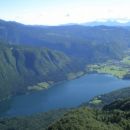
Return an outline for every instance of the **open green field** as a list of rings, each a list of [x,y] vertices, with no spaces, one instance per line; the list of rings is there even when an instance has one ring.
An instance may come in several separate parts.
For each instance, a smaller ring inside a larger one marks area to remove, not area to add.
[[[119,78],[124,78],[124,76],[130,74],[130,68],[129,70],[130,66],[130,56],[125,56],[124,58],[119,61],[109,61],[104,63],[96,64],[87,65],[86,68],[87,71],[89,72],[104,73],[113,75]]]
[[[37,84],[33,86],[28,86],[28,90],[31,91],[38,91],[49,88],[49,86],[53,84],[53,81],[49,81],[51,82],[42,82]]]
[[[126,56],[126,58],[125,56],[121,62],[127,65],[130,65],[130,56]]]

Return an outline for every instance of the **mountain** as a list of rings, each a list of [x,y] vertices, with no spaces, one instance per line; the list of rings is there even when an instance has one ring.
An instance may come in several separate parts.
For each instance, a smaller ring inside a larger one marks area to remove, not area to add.
[[[122,27],[109,27],[103,26],[93,27],[89,27],[77,25],[57,26],[33,26],[25,25],[14,22],[8,22],[1,20],[0,23],[0,39],[9,43],[9,44],[22,45],[32,45],[38,47],[44,46],[45,47],[61,51],[70,56],[82,59],[87,62],[95,62],[107,60],[107,59],[118,58],[122,55],[122,51],[129,47],[130,45],[130,40],[129,33],[130,35],[130,30]]]
[[[68,74],[71,72],[75,72],[80,71],[83,65],[79,64],[77,60],[77,64],[75,64],[75,61],[71,58],[65,55],[64,53],[48,49],[43,47],[39,48],[37,48],[29,46],[20,46],[10,45],[2,43],[0,43],[0,84],[0,100],[3,100],[8,98],[13,95],[20,93],[26,92],[30,90],[30,91],[34,89],[41,89],[48,86],[61,81],[69,79],[68,78]],[[38,86],[40,87],[35,87]]]
[[[119,22],[116,20],[107,20],[105,21],[98,21],[88,22],[80,24],[80,25],[89,26],[102,26],[100,25],[109,26],[120,26],[125,27],[126,26],[130,26],[130,21],[126,22]]]

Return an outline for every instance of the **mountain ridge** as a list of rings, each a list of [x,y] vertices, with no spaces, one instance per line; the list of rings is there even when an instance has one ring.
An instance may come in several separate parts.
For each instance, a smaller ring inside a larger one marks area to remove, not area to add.
[[[88,60],[96,61],[95,55],[99,55],[96,57],[106,57],[106,59],[110,57],[116,57],[116,52],[120,51],[124,48],[126,49],[130,43],[130,39],[129,37],[130,31],[126,29],[119,27],[108,27],[104,26],[92,27],[87,27],[78,25],[64,26],[47,26],[43,27],[39,26],[32,26],[11,22],[6,22],[4,21],[0,26],[0,40],[7,42],[10,44],[23,45],[32,45],[37,47],[41,47],[41,46],[56,50],[61,51],[70,56],[75,57],[82,58],[87,61]],[[117,50],[114,53],[113,49]]]

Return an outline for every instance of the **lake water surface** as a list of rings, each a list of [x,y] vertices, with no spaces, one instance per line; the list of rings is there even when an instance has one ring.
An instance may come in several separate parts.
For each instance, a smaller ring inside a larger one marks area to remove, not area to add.
[[[112,76],[103,74],[89,74],[74,80],[63,82],[65,83],[58,84],[46,90],[34,93],[27,95],[16,96],[11,100],[11,104],[10,109],[3,115],[6,116],[26,115],[30,114],[52,110],[62,108],[68,108],[77,106],[85,102],[86,102],[95,96],[102,94],[121,88],[130,86],[130,80],[122,80]]]

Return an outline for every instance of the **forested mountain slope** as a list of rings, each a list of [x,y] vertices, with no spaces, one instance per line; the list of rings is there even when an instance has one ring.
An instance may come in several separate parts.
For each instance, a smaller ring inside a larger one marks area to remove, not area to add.
[[[51,50],[43,47],[39,48],[23,46],[19,46],[7,45],[0,43],[0,93],[0,99],[8,98],[9,97],[13,94],[26,92],[32,88],[28,86],[36,85],[38,83],[42,83],[43,81],[43,87],[49,84],[53,84],[67,79],[67,75],[71,72],[76,72],[80,70],[81,68],[77,60],[77,64],[74,64],[75,61],[70,58],[64,54],[60,52]]]
[[[81,107],[77,109],[71,111],[66,114],[59,120],[53,124],[47,129],[50,130],[87,130],[129,130],[130,128],[130,99],[126,99],[124,100],[116,101],[107,106],[105,106],[103,110],[95,110],[84,107]]]

